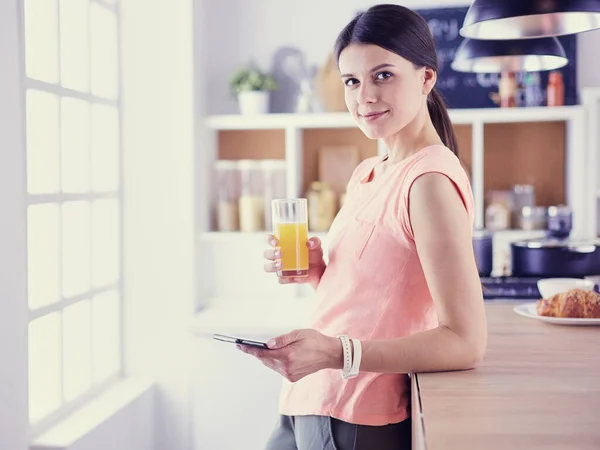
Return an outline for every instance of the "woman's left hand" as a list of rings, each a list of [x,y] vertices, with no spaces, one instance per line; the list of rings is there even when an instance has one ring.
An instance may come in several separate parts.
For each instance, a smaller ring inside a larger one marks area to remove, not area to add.
[[[295,382],[322,369],[343,367],[343,355],[341,343],[337,338],[326,336],[313,329],[299,329],[272,339],[267,342],[269,349],[263,349],[238,344],[238,349],[259,359],[263,364],[279,373],[291,382]]]

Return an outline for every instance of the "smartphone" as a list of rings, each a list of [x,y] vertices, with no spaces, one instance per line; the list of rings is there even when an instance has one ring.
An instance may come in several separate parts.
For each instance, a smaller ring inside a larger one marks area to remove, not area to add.
[[[268,349],[266,342],[243,338],[230,336],[219,334],[214,334],[213,337],[214,339],[222,341],[242,345],[246,345],[266,349]]]

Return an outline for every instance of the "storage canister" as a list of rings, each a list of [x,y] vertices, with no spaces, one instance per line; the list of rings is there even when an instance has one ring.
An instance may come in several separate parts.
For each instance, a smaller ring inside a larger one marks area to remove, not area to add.
[[[261,164],[264,178],[264,225],[266,230],[271,230],[272,226],[272,218],[271,201],[274,199],[282,199],[286,198],[286,164],[285,160],[268,159],[270,160],[263,160]]]
[[[256,232],[265,230],[264,219],[264,178],[260,160],[239,160],[237,164],[240,174],[240,181],[241,185],[240,190],[239,206],[240,228],[241,232]]]
[[[220,160],[216,162],[217,186],[218,194],[216,209],[216,219],[218,231],[230,232],[239,230],[239,211],[238,207],[239,195],[239,172],[235,161],[227,160]]]

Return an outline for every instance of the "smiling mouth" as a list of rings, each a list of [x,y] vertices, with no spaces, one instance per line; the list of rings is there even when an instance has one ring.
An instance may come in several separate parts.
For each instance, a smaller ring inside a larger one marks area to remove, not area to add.
[[[373,112],[365,114],[361,114],[362,117],[367,121],[374,121],[384,116],[389,111],[385,111],[377,112]]]

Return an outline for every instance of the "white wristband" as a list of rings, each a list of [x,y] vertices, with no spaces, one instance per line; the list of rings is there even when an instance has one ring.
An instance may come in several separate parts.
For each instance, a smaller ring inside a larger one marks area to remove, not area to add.
[[[345,374],[349,374],[351,370],[352,366],[352,351],[351,347],[350,340],[347,335],[338,335],[337,337],[339,338],[342,344],[343,354],[343,364],[342,375],[345,379]]]
[[[362,348],[360,340],[352,337],[353,349],[353,362],[349,377],[354,377],[358,375],[360,367],[362,356]]]
[[[353,338],[351,339],[346,335],[340,335],[336,336],[342,341],[344,366],[342,370],[342,378],[347,379],[358,376],[362,355],[362,351],[361,342],[357,339]],[[352,340],[353,350],[350,343]]]

